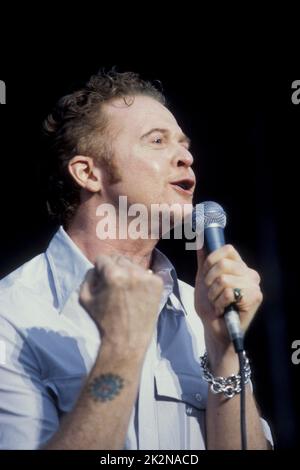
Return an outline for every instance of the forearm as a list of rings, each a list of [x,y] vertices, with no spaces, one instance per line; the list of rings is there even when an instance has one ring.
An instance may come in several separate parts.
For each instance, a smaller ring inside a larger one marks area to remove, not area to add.
[[[226,450],[236,450],[241,449],[240,410],[240,394],[230,399],[226,399],[223,394],[214,394],[209,390],[206,414],[207,444],[207,449]],[[250,386],[246,384],[246,411],[247,433],[248,449],[264,450],[268,448],[264,434],[260,418]],[[234,353],[231,353],[219,360],[211,366],[213,370],[213,375],[227,377],[238,372],[239,368],[238,360]]]
[[[131,413],[136,399],[139,382],[143,356],[139,354],[131,354],[120,357],[111,348],[102,345],[96,363],[89,376],[73,411],[62,420],[60,428],[44,449],[62,449],[67,450],[76,449],[87,450],[92,449],[96,450],[103,449],[123,449]],[[91,386],[111,373],[119,378],[117,382],[122,388],[115,387],[115,391],[110,394],[108,400],[102,401],[96,391],[91,391]]]

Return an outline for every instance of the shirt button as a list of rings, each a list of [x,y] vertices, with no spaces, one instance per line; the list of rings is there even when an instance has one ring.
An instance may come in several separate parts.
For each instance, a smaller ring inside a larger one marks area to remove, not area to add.
[[[201,394],[197,393],[195,396],[196,400],[199,402],[203,401],[202,400],[202,398]]]

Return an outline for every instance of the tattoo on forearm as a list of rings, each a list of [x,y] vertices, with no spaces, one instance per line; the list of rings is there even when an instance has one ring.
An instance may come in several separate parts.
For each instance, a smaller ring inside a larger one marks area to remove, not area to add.
[[[107,401],[112,400],[119,394],[121,390],[124,386],[124,379],[117,375],[113,374],[102,374],[91,382],[88,387],[88,390],[93,399],[96,401],[106,402]]]

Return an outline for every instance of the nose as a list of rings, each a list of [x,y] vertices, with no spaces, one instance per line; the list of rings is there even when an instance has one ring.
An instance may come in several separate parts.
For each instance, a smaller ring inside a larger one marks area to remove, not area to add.
[[[175,158],[175,165],[178,167],[183,166],[188,167],[192,166],[194,161],[193,157],[189,151],[190,150],[181,147],[177,154]]]

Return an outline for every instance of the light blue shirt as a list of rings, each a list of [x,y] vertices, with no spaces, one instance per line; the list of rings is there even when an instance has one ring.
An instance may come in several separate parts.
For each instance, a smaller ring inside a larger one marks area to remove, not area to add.
[[[72,410],[85,380],[94,364],[101,341],[97,327],[83,308],[78,304],[78,289],[87,271],[92,265],[61,227],[53,238],[46,252],[34,258],[2,280],[0,286],[0,449],[34,449],[42,447],[58,429],[62,416]],[[152,270],[164,280],[164,289],[160,304],[157,326],[144,360],[137,402],[132,411],[125,445],[125,449],[205,449],[205,412],[208,388],[201,376],[199,356],[203,354],[205,349],[202,323],[194,309],[193,288],[179,280],[171,263],[160,251],[154,250]],[[271,441],[269,428],[262,419],[266,436]]]

